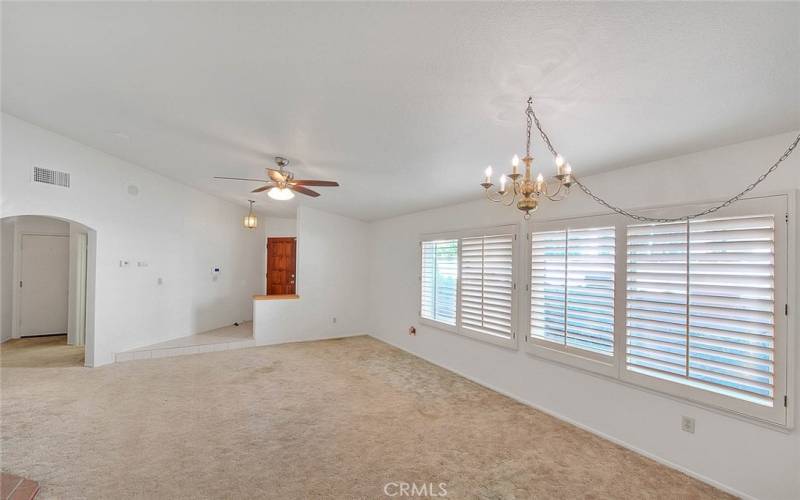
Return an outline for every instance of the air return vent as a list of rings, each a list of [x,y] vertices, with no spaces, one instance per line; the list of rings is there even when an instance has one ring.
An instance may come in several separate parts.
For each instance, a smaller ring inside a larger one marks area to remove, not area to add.
[[[64,187],[70,187],[70,174],[65,172],[58,171],[39,167],[34,167],[33,172],[33,181],[36,182],[54,185]]]

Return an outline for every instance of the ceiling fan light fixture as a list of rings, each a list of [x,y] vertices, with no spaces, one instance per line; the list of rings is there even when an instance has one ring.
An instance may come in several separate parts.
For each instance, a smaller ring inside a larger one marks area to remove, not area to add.
[[[273,187],[267,193],[269,197],[275,200],[282,201],[290,200],[295,196],[292,190],[288,188],[283,188]]]

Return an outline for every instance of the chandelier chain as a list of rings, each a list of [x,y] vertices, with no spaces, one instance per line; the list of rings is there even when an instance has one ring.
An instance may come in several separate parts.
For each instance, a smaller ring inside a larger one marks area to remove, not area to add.
[[[526,111],[527,126],[526,145],[526,157],[531,157],[530,144],[531,146],[532,117],[535,116],[532,105],[533,105],[533,101],[532,97],[529,97],[527,103],[528,105]]]
[[[781,156],[762,174],[756,180],[739,193],[719,204],[697,213],[671,218],[654,218],[636,214],[614,205],[600,197],[593,192],[578,179],[573,176],[573,181],[582,191],[596,202],[621,215],[643,222],[665,223],[686,221],[707,215],[727,207],[740,200],[762,182],[788,158],[800,143],[800,135],[798,135]],[[527,141],[527,150],[530,157],[530,139],[532,122],[534,123],[548,149],[554,157],[559,156],[541,125],[532,106],[532,98],[529,98],[526,114],[528,122]]]

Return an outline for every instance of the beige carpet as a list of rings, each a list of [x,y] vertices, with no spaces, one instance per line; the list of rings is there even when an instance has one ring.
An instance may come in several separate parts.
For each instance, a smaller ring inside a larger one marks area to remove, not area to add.
[[[449,498],[671,498],[728,498],[718,490],[509,399],[367,336],[342,340],[311,342],[125,363],[93,369],[81,367],[68,346],[49,346],[51,359],[34,346],[2,345],[2,470],[40,481],[43,498],[380,498],[387,482],[445,483]]]

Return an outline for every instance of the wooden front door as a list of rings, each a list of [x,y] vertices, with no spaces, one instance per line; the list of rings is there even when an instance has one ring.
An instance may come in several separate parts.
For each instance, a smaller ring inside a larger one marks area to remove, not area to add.
[[[296,293],[295,279],[296,273],[296,238],[290,237],[280,237],[276,238],[268,238],[267,243],[267,282],[266,291],[267,295],[284,295]]]

